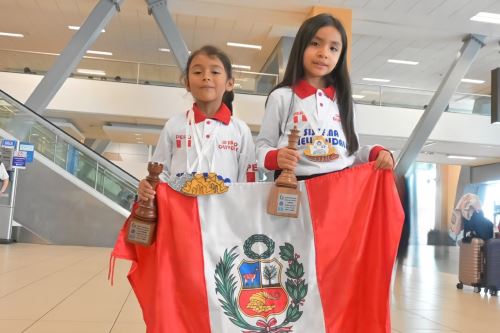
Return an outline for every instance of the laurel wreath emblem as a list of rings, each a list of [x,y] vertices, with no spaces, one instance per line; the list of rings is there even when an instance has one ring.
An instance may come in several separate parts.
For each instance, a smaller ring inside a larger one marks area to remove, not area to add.
[[[279,247],[280,251],[279,255],[282,260],[288,262],[288,266],[285,273],[287,277],[285,288],[291,300],[290,304],[287,309],[285,318],[282,323],[278,324],[276,318],[270,318],[267,322],[260,320],[254,325],[247,322],[238,308],[236,293],[237,286],[236,277],[231,272],[234,267],[234,263],[238,256],[235,252],[237,245],[229,250],[225,250],[216,267],[215,273],[216,293],[220,295],[219,301],[224,312],[233,324],[245,330],[244,333],[273,333],[290,332],[292,327],[287,325],[300,319],[303,312],[299,308],[304,305],[308,290],[308,286],[305,282],[303,264],[297,260],[301,257],[295,253],[293,245],[289,243],[285,243],[285,245]],[[254,235],[245,242],[245,254],[255,242],[264,242],[268,247],[267,255],[260,255],[260,259],[265,259],[264,256],[270,257],[274,251],[274,242],[268,237],[264,235]],[[272,244],[272,252],[270,249],[270,244]]]

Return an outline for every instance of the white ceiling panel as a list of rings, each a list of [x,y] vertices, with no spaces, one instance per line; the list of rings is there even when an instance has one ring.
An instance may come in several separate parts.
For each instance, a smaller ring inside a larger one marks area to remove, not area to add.
[[[365,7],[367,3],[371,1],[372,0],[347,0],[343,2],[342,7],[355,8],[360,8]]]
[[[419,2],[423,1],[421,0],[408,1],[404,0],[398,0],[396,1],[395,1],[387,7],[384,9],[391,11],[399,12],[403,13],[407,13],[413,8],[417,6]]]
[[[440,7],[442,4],[446,2],[446,0],[421,0],[417,2],[416,2],[415,6],[413,6],[409,12],[412,15],[432,15],[433,11]]]
[[[363,8],[368,9],[384,10],[385,9],[389,7],[392,3],[396,1],[397,0],[380,0],[376,1],[372,0],[365,4]]]
[[[439,5],[439,6],[433,9],[433,10],[429,15],[446,18],[456,11],[462,9],[468,2],[469,4],[470,0],[447,0],[443,2]]]

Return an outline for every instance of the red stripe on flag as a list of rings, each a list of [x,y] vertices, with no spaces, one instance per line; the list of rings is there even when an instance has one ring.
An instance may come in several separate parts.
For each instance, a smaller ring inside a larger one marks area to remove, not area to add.
[[[165,183],[160,183],[157,188],[158,208],[158,220],[156,240],[152,246],[146,247],[123,242],[124,232],[121,232],[113,253],[121,254],[116,256],[129,259],[136,257],[128,277],[141,306],[148,333],[162,333],[166,332],[187,333],[191,332],[210,333],[210,321],[208,311],[208,303],[204,270],[201,229],[196,198],[184,196],[174,191]],[[135,251],[135,255],[124,255],[124,244],[127,249]]]
[[[404,217],[403,211],[396,190],[391,171],[374,170],[373,162],[343,171],[306,181],[315,240],[317,279],[324,313],[326,332],[333,333],[391,333],[390,320],[389,291],[391,275]]]

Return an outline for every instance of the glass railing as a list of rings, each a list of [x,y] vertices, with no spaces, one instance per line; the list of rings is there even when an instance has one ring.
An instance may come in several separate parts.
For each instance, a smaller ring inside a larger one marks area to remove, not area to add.
[[[42,155],[66,171],[126,209],[130,209],[138,184],[138,180],[125,171],[87,147],[74,138],[5,93],[0,90],[0,128],[19,140],[34,143],[36,154]]]
[[[379,106],[386,106],[406,108],[423,109],[429,104],[435,92],[431,90],[419,89],[404,87],[363,84],[352,84],[352,90],[355,103]],[[491,108],[491,95],[476,94],[454,93],[451,99],[447,111],[451,112],[486,115],[490,116]]]
[[[183,86],[181,82],[182,73],[177,65],[169,64],[138,62],[90,56],[85,56],[70,77],[76,78],[96,80],[150,85],[171,86]],[[6,59],[0,63],[0,71],[44,75],[53,65],[59,54],[53,53],[24,51],[5,49],[0,49],[0,59]],[[278,82],[278,74],[252,72],[233,69],[235,80],[235,91],[239,93],[266,95]],[[9,63],[9,59],[16,59],[15,63]],[[24,68],[19,68],[18,63],[23,63]],[[90,70],[93,72],[81,72],[85,70]]]
[[[182,86],[181,81],[182,73],[176,65],[170,64],[138,62],[123,60],[110,59],[101,57],[85,56],[79,64],[78,69],[100,70],[102,75],[94,74],[83,74],[76,71],[70,75],[75,78],[152,85],[173,86]],[[352,87],[355,103],[379,106],[386,106],[406,108],[424,109],[430,103],[435,91],[405,87],[378,85],[355,83]],[[0,49],[0,71],[14,72],[43,75],[51,68],[58,54],[4,49]],[[267,95],[278,82],[278,73],[261,73],[234,69],[235,85],[235,92],[240,93]],[[451,100],[447,111],[454,112],[490,115],[490,95],[459,93],[455,93]],[[18,68],[8,61],[16,57],[16,63],[26,64],[24,68]],[[162,54],[158,59],[165,59],[168,54]]]

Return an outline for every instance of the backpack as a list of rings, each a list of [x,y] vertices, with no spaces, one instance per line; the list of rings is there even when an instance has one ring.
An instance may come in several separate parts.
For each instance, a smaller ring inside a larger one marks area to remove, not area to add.
[[[483,211],[479,211],[473,213],[470,220],[464,219],[464,236],[466,236],[468,231],[474,236],[480,238],[486,241],[493,238],[493,224],[491,221],[484,217]]]

